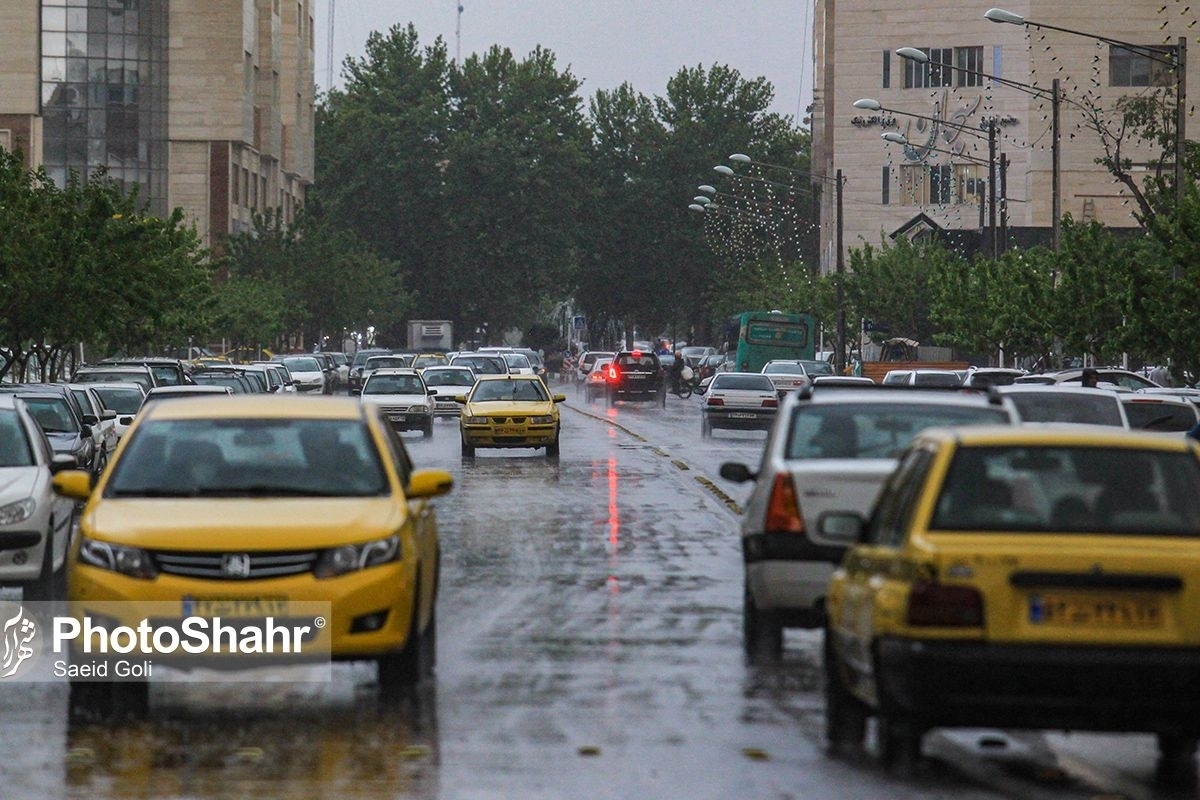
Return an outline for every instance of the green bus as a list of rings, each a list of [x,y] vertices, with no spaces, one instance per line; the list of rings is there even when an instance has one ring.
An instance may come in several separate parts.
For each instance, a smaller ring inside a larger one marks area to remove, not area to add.
[[[746,372],[759,372],[768,361],[777,359],[800,360],[813,360],[815,356],[815,318],[809,313],[785,313],[777,311],[746,311],[735,317],[737,327],[735,357],[736,370]]]

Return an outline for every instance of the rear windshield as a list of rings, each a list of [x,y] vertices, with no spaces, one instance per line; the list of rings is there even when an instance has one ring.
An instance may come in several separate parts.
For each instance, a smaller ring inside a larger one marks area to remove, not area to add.
[[[727,373],[718,375],[714,378],[711,390],[753,390],[773,393],[775,390],[770,378],[764,375]]]
[[[942,486],[931,527],[938,530],[1100,533],[1130,535],[1200,537],[1200,462],[1190,453],[1154,451],[1129,448],[1041,446],[1033,447],[972,447],[960,449],[953,459]]]
[[[1123,427],[1125,423],[1122,417],[1120,403],[1115,395],[1074,393],[1055,391],[1051,392],[1014,393],[1008,394],[1015,406],[1021,422],[1058,422],[1105,425]]]
[[[1188,406],[1147,401],[1130,401],[1124,403],[1124,408],[1130,427],[1134,429],[1143,429],[1155,431],[1186,432],[1196,424],[1197,418],[1195,411]]]
[[[128,389],[113,387],[99,387],[95,390],[103,402],[104,407],[122,415],[136,414],[143,402],[145,395],[134,389]]]
[[[1009,424],[1011,420],[1003,409],[992,406],[968,406],[872,403],[846,405],[832,404],[825,405],[803,405],[794,409],[788,436],[786,457],[790,459],[823,459],[897,458],[917,433],[926,428],[948,426]]]

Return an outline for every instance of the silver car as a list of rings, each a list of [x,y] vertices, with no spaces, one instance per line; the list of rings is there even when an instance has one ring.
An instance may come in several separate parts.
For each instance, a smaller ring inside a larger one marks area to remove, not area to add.
[[[776,387],[770,376],[759,373],[725,372],[714,376],[706,392],[701,415],[701,438],[710,438],[714,429],[758,430],[770,430],[774,422],[779,404]]]
[[[0,586],[22,586],[25,600],[61,599],[65,592],[65,569],[76,506],[74,501],[60,496],[52,489],[52,474],[62,469],[75,469],[78,465],[73,457],[63,455],[55,456],[47,437],[19,398],[10,394],[0,394],[0,540],[5,546],[0,552]]]
[[[817,534],[817,522],[826,511],[852,509],[866,517],[873,506],[884,482],[896,467],[898,457],[918,432],[929,427],[1015,423],[1013,406],[997,395],[903,389],[806,386],[785,396],[766,442],[761,465],[757,471],[743,463],[727,462],[720,467],[722,477],[737,482],[751,481],[755,484],[743,514],[741,530],[744,571],[743,640],[749,657],[779,657],[785,627],[817,628],[824,624],[824,604],[828,581],[846,548]]]

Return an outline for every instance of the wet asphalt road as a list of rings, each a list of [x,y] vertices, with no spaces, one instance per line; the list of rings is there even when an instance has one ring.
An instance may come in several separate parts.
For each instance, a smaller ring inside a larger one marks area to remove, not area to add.
[[[68,726],[65,684],[0,686],[0,800],[15,798],[581,798],[696,799],[771,798],[1005,798],[1162,797],[1152,787],[1153,743],[1148,737],[1018,736],[972,732],[928,736],[925,761],[915,775],[889,776],[870,757],[832,761],[821,748],[820,633],[789,630],[784,660],[756,667],[744,662],[740,642],[742,584],[736,514],[750,487],[729,484],[716,475],[724,459],[757,464],[764,434],[718,432],[711,441],[699,438],[699,401],[668,398],[668,406],[590,403],[564,385],[562,453],[556,460],[532,450],[482,451],[472,460],[461,459],[455,422],[439,421],[432,439],[404,436],[417,466],[448,468],[457,478],[454,493],[437,501],[443,552],[436,679],[394,705],[379,704],[369,664],[335,665],[332,683],[154,685],[148,720],[105,726]]]

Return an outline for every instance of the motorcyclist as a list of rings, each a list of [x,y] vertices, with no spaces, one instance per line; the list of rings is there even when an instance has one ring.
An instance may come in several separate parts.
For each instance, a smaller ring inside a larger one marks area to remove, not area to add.
[[[674,361],[670,368],[670,374],[673,387],[673,391],[677,394],[680,392],[683,372],[684,367],[687,366],[681,351],[677,350],[674,353]]]

